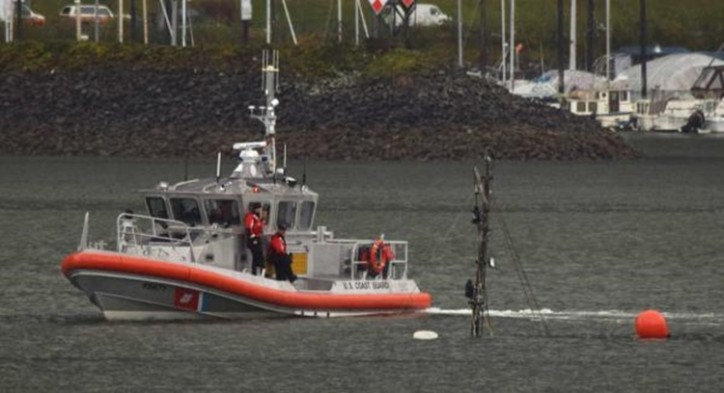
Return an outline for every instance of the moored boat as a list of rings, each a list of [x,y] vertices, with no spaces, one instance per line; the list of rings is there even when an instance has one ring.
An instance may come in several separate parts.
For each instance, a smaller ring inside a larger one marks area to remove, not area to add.
[[[599,90],[577,91],[569,93],[567,100],[567,107],[573,114],[583,116],[592,116],[605,128],[617,129],[630,127],[631,117],[634,111],[629,90],[618,90],[607,88]]]
[[[265,54],[263,68],[266,105],[258,108],[250,107],[253,116],[265,124],[265,140],[234,144],[240,163],[228,177],[221,177],[218,164],[216,178],[190,180],[174,184],[160,182],[153,188],[142,191],[148,214],[122,213],[117,217],[115,250],[106,250],[102,242],[89,242],[89,218],[87,213],[78,250],[64,258],[61,272],[77,287],[111,320],[123,320],[274,317],[285,316],[312,316],[325,317],[405,313],[420,311],[431,306],[431,295],[420,290],[416,282],[408,277],[408,242],[388,240],[382,235],[364,239],[338,239],[324,226],[313,227],[319,195],[286,174],[285,164],[278,166],[275,140],[276,108],[280,102],[273,96],[277,86],[278,58],[274,54],[270,61]],[[248,234],[242,218],[255,207],[261,207],[264,238],[285,226],[286,249],[296,279],[275,280],[272,264],[259,274],[252,272],[252,256],[246,245]]]
[[[724,98],[722,98],[711,115],[706,117],[704,128],[708,130],[712,133],[724,133]]]

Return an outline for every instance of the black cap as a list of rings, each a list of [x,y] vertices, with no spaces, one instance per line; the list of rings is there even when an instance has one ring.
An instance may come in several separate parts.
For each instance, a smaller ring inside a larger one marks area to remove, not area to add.
[[[277,225],[278,230],[283,231],[285,231],[287,229],[287,225],[283,223],[281,223]]]

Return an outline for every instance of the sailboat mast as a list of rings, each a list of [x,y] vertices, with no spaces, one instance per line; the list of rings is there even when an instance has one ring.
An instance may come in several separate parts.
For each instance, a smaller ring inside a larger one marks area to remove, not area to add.
[[[607,80],[611,81],[611,69],[610,71],[611,63],[611,57],[610,53],[611,49],[611,42],[610,27],[611,29],[610,20],[610,10],[611,12],[610,4],[610,0],[606,0],[606,60],[606,76]]]
[[[576,0],[571,0],[571,4],[570,11],[571,12],[570,19],[570,41],[569,70],[576,70],[576,56],[577,58],[576,49],[576,13],[577,13],[576,6]]]
[[[511,0],[510,3],[510,40],[509,44],[510,62],[510,87],[509,89],[512,94],[514,92],[515,84],[515,59],[516,55],[515,50],[516,50],[515,37],[515,0]]]
[[[505,14],[506,10],[506,0],[501,0],[501,72],[502,76],[501,81],[505,86],[507,80],[506,57],[506,50],[507,52],[506,43],[506,18]]]

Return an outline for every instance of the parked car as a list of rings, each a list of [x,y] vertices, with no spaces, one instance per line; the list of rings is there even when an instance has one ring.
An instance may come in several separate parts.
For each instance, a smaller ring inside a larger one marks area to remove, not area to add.
[[[439,26],[451,20],[451,18],[442,12],[438,6],[434,4],[416,4],[409,17],[409,26]],[[404,11],[401,6],[397,6],[397,14],[395,17],[395,25],[399,27],[403,24],[403,19]],[[389,9],[384,17],[386,22],[389,24],[392,20],[392,10],[390,6]]]
[[[94,22],[96,15],[96,5],[67,5],[61,9],[60,14],[61,17],[74,20],[79,15],[82,23],[89,23]],[[107,6],[101,5],[98,6],[97,15],[99,23],[107,23],[114,19],[114,14]]]
[[[41,26],[45,24],[45,17],[34,11],[30,9],[30,6],[24,2],[23,2],[20,9],[20,15],[23,20],[23,24],[31,26]],[[4,22],[10,18],[15,19],[15,7],[9,7],[9,9],[0,9],[0,21]],[[2,0],[0,0],[0,7],[4,7],[5,5]],[[15,1],[9,4],[13,6],[15,5]]]
[[[41,26],[45,24],[45,17],[42,15],[31,10],[29,6],[23,3],[21,10],[21,15],[24,23],[33,26]]]

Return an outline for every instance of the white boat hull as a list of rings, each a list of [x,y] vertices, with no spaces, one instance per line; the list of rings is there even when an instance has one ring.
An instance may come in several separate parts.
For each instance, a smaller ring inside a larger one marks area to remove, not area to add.
[[[311,289],[321,287],[314,279],[300,278],[296,284],[243,273],[189,263],[158,260],[107,252],[86,251],[70,255],[63,263],[63,272],[74,285],[83,290],[108,320],[168,320],[191,319],[249,319],[298,316],[315,317],[335,317],[415,312],[430,307],[430,294],[420,292],[413,280],[406,279],[392,280],[331,280],[327,290]]]
[[[710,118],[705,121],[705,128],[709,130],[712,133],[724,133],[724,117],[718,117],[714,118]]]
[[[687,119],[675,117],[667,115],[660,115],[654,118],[653,125],[652,129],[656,131],[661,131],[678,132],[686,123]]]

